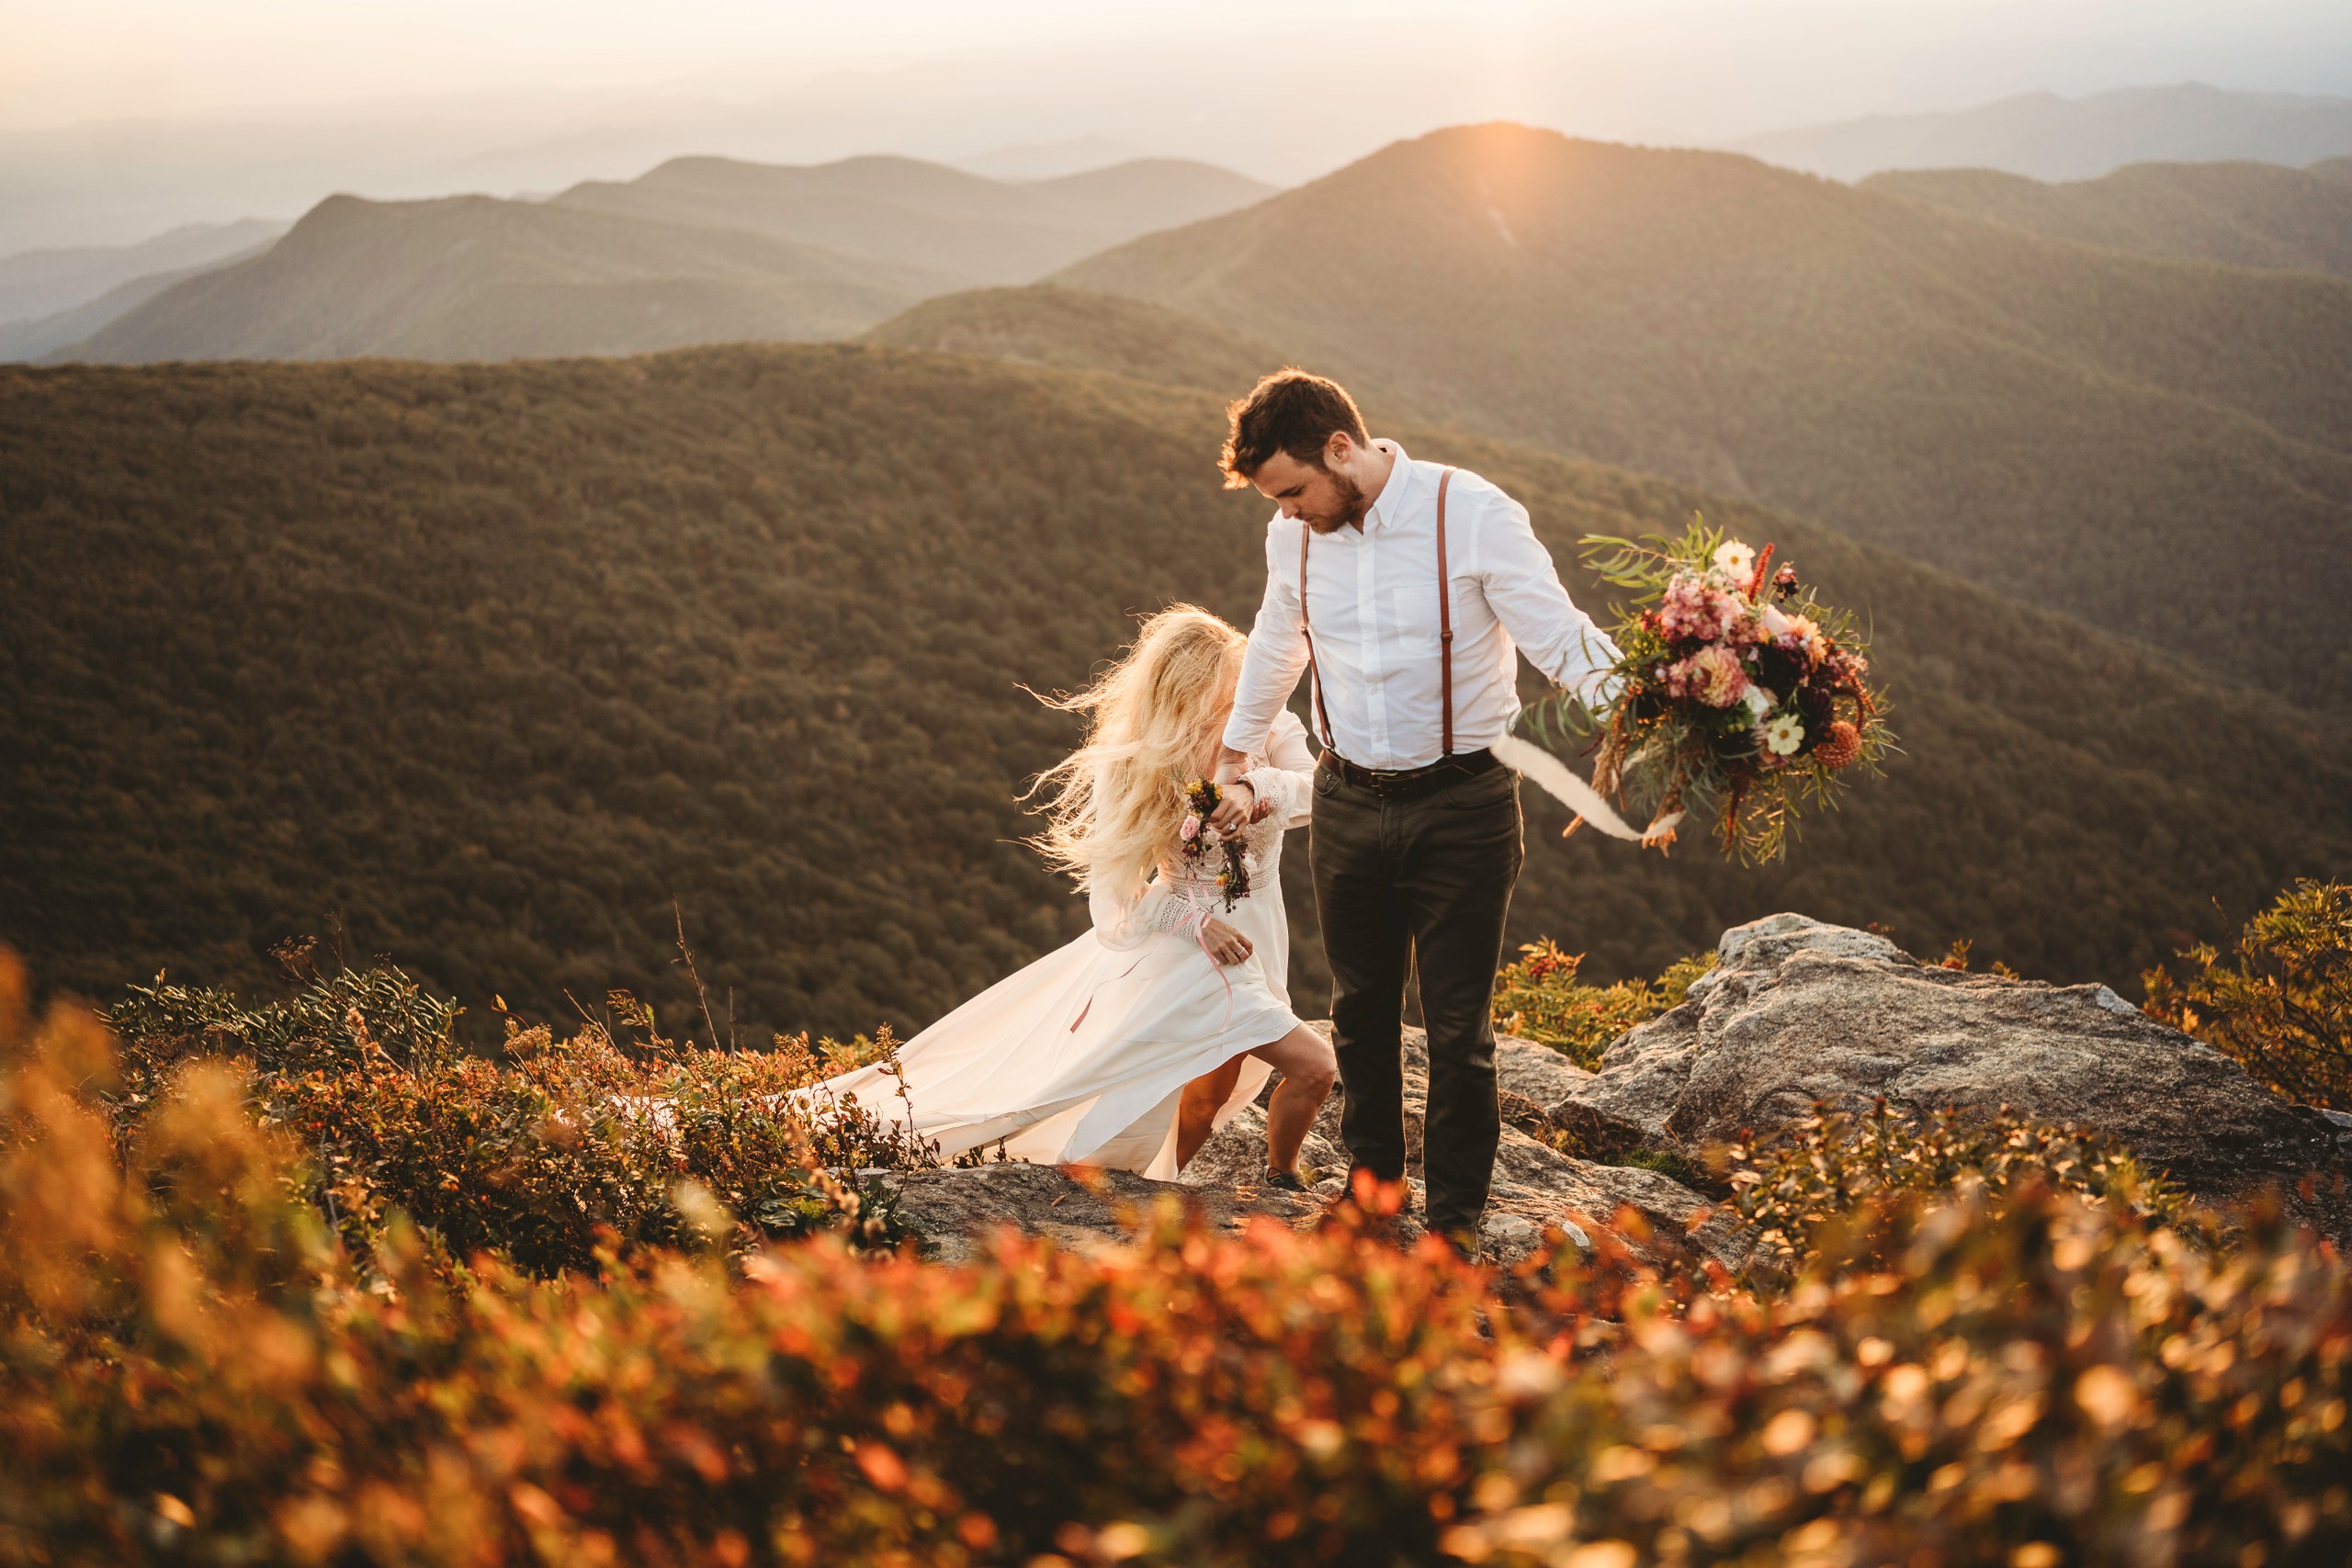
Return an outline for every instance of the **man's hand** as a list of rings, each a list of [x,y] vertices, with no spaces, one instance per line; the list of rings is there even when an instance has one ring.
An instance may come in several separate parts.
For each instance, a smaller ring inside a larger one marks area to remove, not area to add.
[[[1252,954],[1254,948],[1250,940],[1230,924],[1214,917],[1205,919],[1202,927],[1203,944],[1216,963],[1227,965],[1241,963]]]
[[[1214,780],[1219,785],[1221,795],[1220,803],[1208,819],[1209,825],[1223,832],[1229,832],[1255,818],[1259,808],[1255,790],[1242,780],[1247,755],[1221,746]]]

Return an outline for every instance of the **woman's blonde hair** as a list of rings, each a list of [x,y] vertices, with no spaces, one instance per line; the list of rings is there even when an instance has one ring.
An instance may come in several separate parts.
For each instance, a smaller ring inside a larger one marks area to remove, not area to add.
[[[1177,604],[1146,618],[1132,647],[1095,682],[1079,694],[1041,697],[1049,706],[1090,716],[1085,743],[1036,779],[1029,795],[1047,792],[1046,829],[1030,840],[1054,867],[1120,897],[1134,897],[1178,847],[1185,783],[1207,773],[1207,758],[1231,699],[1247,638],[1222,618],[1190,604]]]

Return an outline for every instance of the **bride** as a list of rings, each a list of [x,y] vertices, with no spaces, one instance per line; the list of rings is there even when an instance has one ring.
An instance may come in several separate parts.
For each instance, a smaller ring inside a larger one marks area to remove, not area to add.
[[[1288,931],[1279,875],[1283,833],[1309,818],[1314,763],[1301,722],[1286,711],[1274,723],[1241,783],[1250,819],[1242,831],[1249,890],[1229,908],[1214,881],[1191,874],[1180,852],[1186,782],[1212,775],[1247,641],[1223,619],[1186,604],[1149,616],[1126,656],[1081,694],[1046,701],[1091,719],[1084,745],[1038,778],[1048,825],[1033,843],[1088,890],[1093,929],[969,1000],[903,1045],[894,1068],[882,1063],[829,1079],[808,1093],[848,1097],[936,1144],[943,1156],[1001,1144],[1010,1157],[1038,1163],[1083,1162],[1170,1180],[1214,1131],[1254,1097],[1273,1070],[1283,1075],[1269,1106],[1269,1184],[1300,1190],[1297,1152],[1336,1076],[1332,1047],[1292,1012],[1286,987]]]

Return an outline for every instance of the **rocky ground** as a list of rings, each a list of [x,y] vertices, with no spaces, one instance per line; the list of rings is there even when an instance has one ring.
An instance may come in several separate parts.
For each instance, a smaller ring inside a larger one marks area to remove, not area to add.
[[[1584,1072],[1544,1045],[1505,1039],[1497,1047],[1505,1122],[1485,1233],[1488,1254],[1506,1263],[1529,1253],[1553,1227],[1581,1242],[1607,1224],[1655,1258],[1740,1264],[1748,1247],[1746,1230],[1713,1197],[1646,1165],[1676,1163],[1698,1182],[1706,1146],[1742,1135],[1766,1137],[1810,1113],[1816,1102],[1861,1111],[1880,1098],[1919,1113],[1955,1105],[2087,1125],[2112,1134],[2201,1199],[2231,1201],[2276,1187],[2302,1218],[2343,1242],[2352,1238],[2352,1117],[2294,1105],[2259,1088],[2228,1057],[2144,1016],[2105,986],[2058,987],[1927,966],[1873,934],[1782,913],[1724,932],[1715,969],[1692,987],[1686,1002],[1613,1042],[1598,1073]],[[1083,1246],[1120,1239],[1162,1197],[1197,1206],[1215,1224],[1236,1230],[1258,1215],[1296,1227],[1314,1224],[1342,1187],[1347,1163],[1335,1094],[1308,1139],[1302,1160],[1324,1178],[1308,1196],[1263,1188],[1263,1105],[1249,1106],[1212,1139],[1177,1183],[1016,1165],[880,1176],[899,1194],[899,1215],[934,1257],[964,1257],[1003,1224]],[[1420,1110],[1427,1085],[1427,1046],[1419,1030],[1406,1031],[1408,1168],[1418,1206]]]

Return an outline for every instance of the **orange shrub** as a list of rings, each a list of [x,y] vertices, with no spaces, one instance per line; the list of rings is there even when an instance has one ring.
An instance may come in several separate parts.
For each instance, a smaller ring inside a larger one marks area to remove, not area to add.
[[[499,1060],[469,1055],[454,1041],[455,1010],[388,964],[311,976],[281,1001],[248,1008],[225,993],[163,985],[133,987],[107,1017],[124,1038],[122,1086],[110,1102],[120,1136],[130,1139],[190,1062],[232,1062],[250,1077],[254,1109],[308,1156],[297,1180],[356,1249],[370,1252],[392,1212],[403,1212],[454,1259],[490,1250],[537,1274],[595,1268],[600,1247],[695,1247],[713,1224],[741,1246],[842,1224],[874,1244],[893,1237],[887,1201],[851,1190],[834,1171],[936,1165],[935,1155],[852,1101],[805,1110],[786,1095],[842,1065],[801,1036],[780,1038],[771,1052],[700,1050],[661,1035],[649,1011],[620,992],[612,998],[639,1035],[625,1043],[595,1022],[565,1040],[508,1020]],[[895,1044],[888,1033],[829,1049],[853,1060],[888,1054]]]
[[[1403,1253],[1347,1230],[1212,1236],[1169,1210],[1133,1245],[1090,1257],[1010,1236],[968,1268],[860,1255],[833,1235],[726,1258],[649,1247],[600,1257],[604,1276],[538,1280],[492,1258],[445,1276],[413,1225],[390,1216],[359,1268],[313,1207],[297,1140],[243,1113],[237,1069],[204,1061],[174,1077],[118,1143],[90,1089],[112,1073],[106,1033],[69,1009],[27,1023],[19,976],[5,966],[0,993],[0,1562],[1142,1563],[1790,1562],[2340,1562],[2352,1543],[2352,1432],[2346,1425],[2352,1278],[2334,1253],[2254,1214],[2236,1251],[2214,1258],[2121,1204],[2090,1208],[2021,1181],[1997,1210],[1963,1192],[1891,1192],[1860,1254],[1822,1245],[1786,1291],[1758,1298],[1714,1280],[1655,1277],[1611,1240],[1497,1280],[1431,1244]]]

